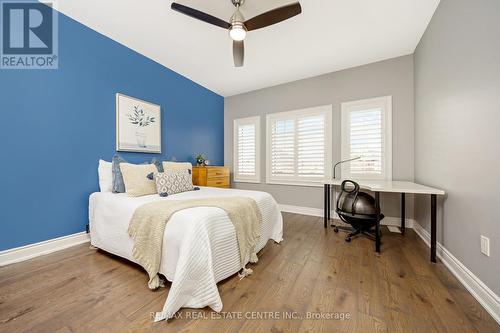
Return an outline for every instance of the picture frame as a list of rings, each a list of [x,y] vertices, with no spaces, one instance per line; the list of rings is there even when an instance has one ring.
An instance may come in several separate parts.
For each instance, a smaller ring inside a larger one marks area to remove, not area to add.
[[[161,106],[133,97],[118,93],[116,95],[116,151],[132,152],[151,153],[162,154],[161,140],[162,136],[161,129]]]

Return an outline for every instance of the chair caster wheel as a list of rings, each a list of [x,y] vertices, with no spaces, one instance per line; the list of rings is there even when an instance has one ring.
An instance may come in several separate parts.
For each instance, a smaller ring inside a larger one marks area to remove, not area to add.
[[[346,237],[345,240],[347,242],[351,242],[352,238],[351,240],[351,237]]]
[[[334,232],[337,233],[339,232],[339,229],[336,227],[334,227]]]

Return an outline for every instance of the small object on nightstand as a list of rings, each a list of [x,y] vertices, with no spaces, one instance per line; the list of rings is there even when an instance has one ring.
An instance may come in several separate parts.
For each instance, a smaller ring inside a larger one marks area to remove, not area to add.
[[[193,185],[200,186],[204,186],[224,188],[230,188],[230,174],[229,167],[219,166],[194,166],[192,171]]]
[[[205,158],[203,154],[199,154],[196,158],[196,161],[198,166],[202,166],[205,165]]]

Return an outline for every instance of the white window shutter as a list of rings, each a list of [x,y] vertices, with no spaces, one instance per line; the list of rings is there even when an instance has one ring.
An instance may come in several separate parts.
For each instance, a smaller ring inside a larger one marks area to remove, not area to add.
[[[271,175],[279,177],[282,176],[293,176],[295,173],[295,119],[286,119],[282,120],[277,120],[272,123],[271,146]]]
[[[237,169],[239,175],[246,176],[255,176],[256,172],[256,148],[255,144],[256,136],[255,138],[256,131],[255,124],[246,124],[238,127],[238,157],[237,155],[238,162]]]
[[[314,108],[271,114],[267,116],[267,182],[270,183],[315,186],[331,176],[331,152],[332,110],[331,106],[323,106]]]
[[[350,163],[350,173],[354,176],[358,174],[372,175],[382,175],[383,154],[382,125],[382,108],[369,109],[350,112],[350,135],[349,139],[350,143],[350,159],[361,155],[361,158]]]
[[[325,176],[325,149],[326,145],[325,142],[326,138],[325,131],[326,119],[325,115],[321,114],[312,116],[300,117],[298,119],[297,148],[298,152],[297,159],[297,171],[299,177],[313,177],[323,179]]]
[[[249,117],[251,118],[236,119],[234,122],[234,180],[238,182],[260,182],[260,161],[260,117]]]
[[[360,157],[360,159],[342,164],[342,178],[361,179],[392,179],[392,135],[391,131],[392,127],[392,96],[382,97],[358,101],[342,103],[342,160]]]

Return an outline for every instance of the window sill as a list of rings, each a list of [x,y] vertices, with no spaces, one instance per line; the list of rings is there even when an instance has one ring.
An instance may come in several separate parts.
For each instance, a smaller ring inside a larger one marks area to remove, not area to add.
[[[317,182],[304,182],[284,181],[272,181],[268,180],[267,179],[266,184],[273,185],[284,185],[293,186],[312,187],[323,187],[324,185],[323,181]]]
[[[345,176],[347,177],[341,176],[342,177],[337,177],[337,179],[341,179],[345,180],[348,179],[356,181],[358,180],[361,181],[392,181],[392,177],[388,178],[384,177],[380,177],[366,176],[355,175],[357,176],[350,175]]]
[[[233,179],[233,182],[238,183],[250,183],[259,184],[262,182],[259,180],[249,180],[237,179]]]

